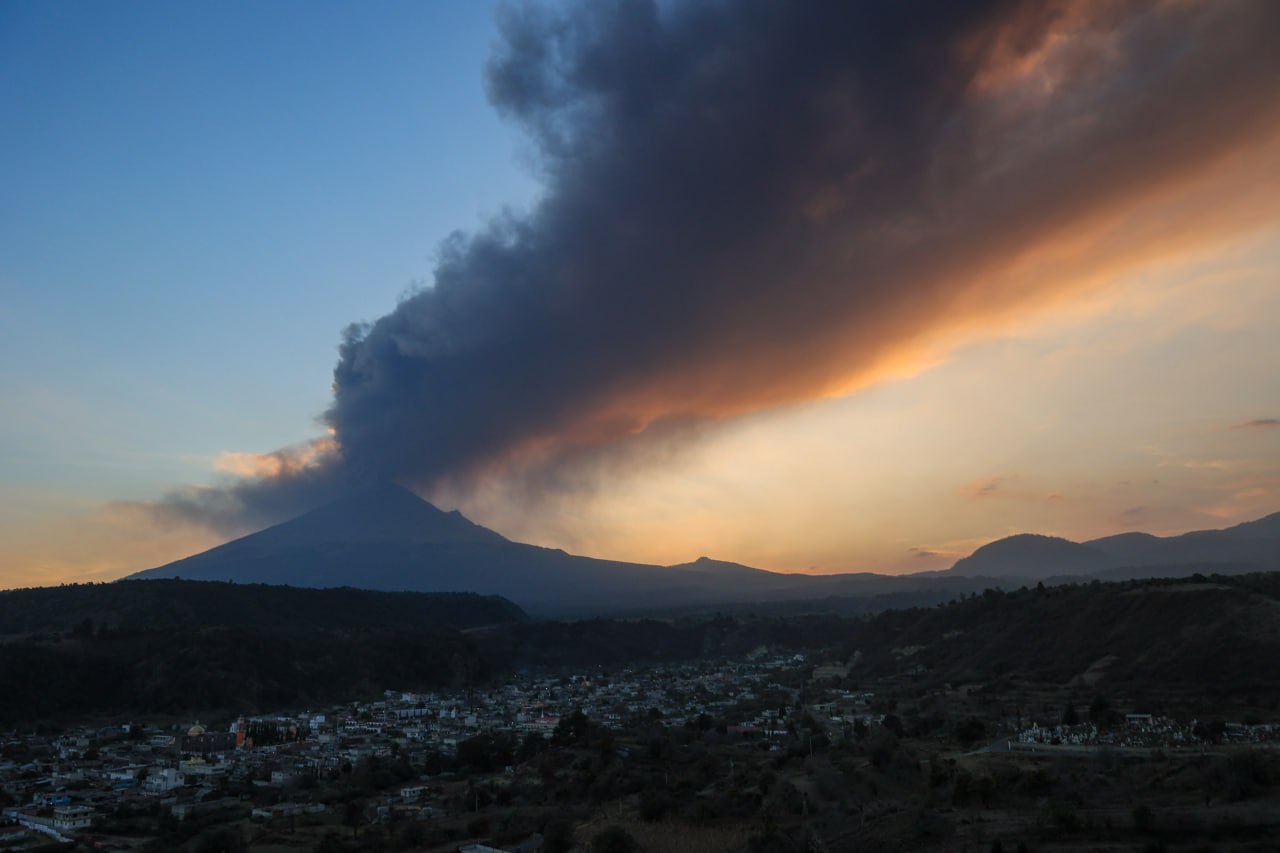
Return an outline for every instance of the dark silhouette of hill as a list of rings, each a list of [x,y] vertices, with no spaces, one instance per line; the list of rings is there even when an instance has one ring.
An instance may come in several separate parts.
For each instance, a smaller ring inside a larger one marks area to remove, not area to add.
[[[735,604],[798,602],[832,598],[864,601],[847,608],[852,612],[913,604],[936,604],[991,585],[1105,573],[1115,577],[1189,573],[1210,567],[1220,572],[1280,569],[1280,514],[1223,531],[1204,531],[1166,538],[1131,533],[1081,544],[1058,538],[1023,534],[985,545],[947,571],[895,576],[864,572],[817,575],[774,572],[704,557],[690,563],[662,566],[592,558],[508,540],[454,512],[443,512],[399,486],[385,485],[349,495],[297,518],[178,561],[131,576],[138,579],[172,578],[324,588],[345,586],[387,591],[471,592],[502,596],[539,615],[647,614],[670,609]]]
[[[997,577],[1016,576],[1038,579],[1058,575],[1081,575],[1090,574],[1107,566],[1111,558],[1101,550],[1060,538],[1031,534],[1019,534],[990,543],[979,548],[971,555],[956,562],[951,571],[957,574],[969,575],[980,574]]]
[[[113,628],[108,613],[119,613],[111,601],[96,625],[85,615],[68,630],[49,627],[0,641],[0,725],[107,715],[234,713],[323,705],[394,689],[462,688],[529,666],[572,667],[718,658],[760,648],[826,650],[830,658],[855,661],[849,677],[855,684],[882,677],[905,677],[920,685],[977,684],[1000,690],[1019,680],[1077,686],[1085,697],[1112,690],[1280,697],[1280,573],[1246,575],[1039,586],[1008,592],[992,589],[949,605],[890,610],[869,617],[807,612],[782,617],[745,614],[657,620],[510,621],[466,633],[436,622],[383,628],[326,607],[311,606],[309,615],[270,624],[254,615],[235,625],[210,624],[212,613],[169,619],[169,627],[150,627],[128,618]],[[416,596],[334,591],[285,590],[280,594],[297,600],[354,597],[414,600]],[[58,588],[73,610],[67,617],[41,617],[32,623],[59,624],[90,610],[84,603],[85,588]],[[185,594],[230,585],[181,582],[111,585],[130,592],[169,585]],[[371,621],[388,606],[356,605]]]
[[[1138,532],[1129,532],[1088,541],[1086,545],[1111,558],[1129,561],[1142,561],[1160,542],[1160,538],[1150,534]]]
[[[1238,573],[1280,570],[1280,512],[1263,518],[1224,529],[1195,531],[1176,536],[1160,537],[1144,533],[1125,533],[1080,543],[1061,538],[1026,534],[1011,536],[981,547],[971,555],[958,561],[950,570],[951,574],[1036,579],[1089,576],[1116,578],[1130,577],[1182,576],[1209,569],[1222,573]]]
[[[1041,586],[1006,593],[995,589],[948,607],[885,612],[858,625],[852,647],[862,652],[857,673],[863,677],[909,673],[921,682],[982,683],[1011,678],[1066,684],[1076,682],[1086,691],[1090,683],[1152,688],[1211,689],[1243,694],[1257,692],[1273,697],[1280,680],[1280,573]]]
[[[662,567],[580,557],[562,551],[514,542],[471,522],[457,512],[444,513],[399,486],[387,485],[353,494],[297,518],[168,565],[131,576],[140,579],[169,577],[321,587],[352,586],[378,590],[465,591],[508,596],[526,606],[558,607],[589,606],[621,602],[637,603],[660,602],[686,595],[697,597],[708,584],[696,575]]]
[[[466,593],[389,593],[349,588],[313,589],[257,584],[239,584],[170,580],[75,585],[0,591],[0,636],[75,629],[97,631],[101,629],[118,632],[217,627],[284,630],[370,628],[399,630],[442,627],[462,629],[527,620],[525,612],[504,598]]]
[[[164,566],[134,574],[133,579],[179,578],[324,588],[346,586],[389,591],[474,592],[505,597],[541,614],[647,612],[669,608],[737,602],[813,599],[831,595],[872,596],[893,592],[911,592],[929,604],[939,602],[976,587],[975,579],[880,575],[869,573],[814,575],[777,573],[704,557],[686,565],[662,566],[598,559],[568,554],[563,551],[514,542],[471,522],[456,512],[444,513],[401,487],[383,486],[351,495],[292,520]]]
[[[366,628],[293,630],[232,627],[211,627],[126,631],[44,633],[0,644],[0,724],[51,722],[106,715],[249,713],[328,704],[377,695],[389,686],[418,689],[466,684],[495,674],[467,636],[446,627],[392,630]]]
[[[173,580],[156,580],[15,590],[0,593],[0,722],[21,722],[109,714],[258,711],[310,703],[326,703],[379,693],[388,686],[439,687],[484,678],[497,672],[463,631],[527,622],[524,611],[503,598],[470,594],[392,593],[353,589],[316,589]]]

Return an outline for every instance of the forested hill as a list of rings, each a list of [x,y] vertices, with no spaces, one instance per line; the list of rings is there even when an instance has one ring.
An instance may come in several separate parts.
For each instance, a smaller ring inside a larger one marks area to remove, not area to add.
[[[473,685],[531,666],[583,668],[661,661],[738,657],[757,649],[813,651],[812,660],[849,662],[847,685],[867,685],[889,677],[920,688],[940,684],[1007,686],[1025,681],[1080,686],[1083,692],[1112,688],[1249,694],[1280,701],[1280,573],[1036,587],[1007,592],[994,589],[946,606],[905,609],[860,617],[820,614],[529,623],[508,601],[480,597],[261,587],[217,583],[155,581],[0,593],[0,615],[7,638],[0,636],[0,725],[110,715],[253,713],[311,706],[378,694],[389,688],[412,690]],[[466,633],[461,629],[482,624],[489,629]]]
[[[210,712],[254,712],[375,695],[388,687],[421,688],[470,683],[496,674],[462,630],[524,623],[526,614],[504,598],[471,594],[391,593],[351,589],[315,589],[174,580],[155,580],[17,590],[0,593],[0,724],[49,721],[99,715]]]
[[[0,592],[0,636],[74,630],[95,635],[116,632],[210,627],[285,630],[354,628],[411,629],[444,627],[458,629],[526,621],[527,616],[517,605],[501,597],[462,593],[380,592],[350,588],[318,589],[268,585],[178,580],[149,580],[23,589]]]
[[[1027,680],[1063,684],[1107,683],[1158,689],[1195,687],[1235,693],[1260,692],[1274,696],[1280,681],[1280,572],[1038,587],[1008,592],[993,589],[947,607],[890,611],[859,623],[846,650],[859,658],[850,675],[863,679],[901,674],[920,683],[987,684],[1004,680]]]

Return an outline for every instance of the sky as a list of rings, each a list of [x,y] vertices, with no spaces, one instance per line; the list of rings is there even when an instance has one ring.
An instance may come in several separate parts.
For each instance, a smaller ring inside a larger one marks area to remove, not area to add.
[[[785,571],[941,569],[986,541],[1024,530],[1084,539],[1133,529],[1165,534],[1238,523],[1280,510],[1280,75],[1280,12],[1269,2],[1235,3],[1099,4],[415,3],[6,4],[0,10],[0,360],[0,588],[109,579],[164,563],[299,513],[371,481],[393,479],[514,539],[610,558],[674,564],[703,554]]]

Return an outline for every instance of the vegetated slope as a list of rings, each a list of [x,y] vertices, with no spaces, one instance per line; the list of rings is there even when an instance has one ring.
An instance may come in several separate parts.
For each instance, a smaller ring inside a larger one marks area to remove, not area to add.
[[[1004,677],[1066,683],[1108,658],[1100,676],[1107,682],[1161,686],[1207,686],[1228,692],[1274,691],[1280,683],[1280,573],[1068,585],[1006,592],[992,590],[949,607],[886,612],[862,624],[856,633],[855,647],[862,653],[857,673],[864,676],[909,673],[922,681],[981,682]]]
[[[530,622],[487,633],[478,640],[486,657],[513,667],[595,667],[746,656],[759,648],[795,650],[838,646],[846,640],[855,621],[842,615],[808,615],[787,618],[719,615],[702,618],[620,620],[594,619],[565,622]]]
[[[275,630],[358,628],[403,629],[446,627],[459,629],[526,620],[526,614],[513,603],[500,597],[461,593],[391,593],[349,588],[315,589],[284,586],[172,580],[155,580],[76,585],[0,591],[0,636],[72,629],[128,631],[212,627],[269,628]]]
[[[101,715],[247,713],[321,705],[379,693],[386,688],[429,689],[483,679],[493,674],[468,638],[449,629],[408,631],[367,629],[294,631],[234,628],[179,629],[114,633],[105,636],[49,635],[0,645],[0,726]]]
[[[489,677],[495,670],[460,629],[522,623],[528,617],[506,599],[468,594],[389,593],[350,589],[314,589],[188,581],[128,581],[119,583],[19,590],[0,593],[0,631],[10,638],[0,644],[0,723],[108,714],[259,711],[337,701],[378,692],[389,687],[432,688]]]

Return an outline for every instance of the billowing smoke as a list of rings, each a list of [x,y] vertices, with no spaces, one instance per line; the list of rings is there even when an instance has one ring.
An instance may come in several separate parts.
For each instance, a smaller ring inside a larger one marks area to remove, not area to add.
[[[546,185],[536,208],[445,244],[431,284],[374,323],[347,330],[334,376],[334,403],[325,415],[336,444],[321,460],[209,492],[171,496],[167,510],[224,524],[275,521],[366,479],[391,479],[426,489],[512,471],[538,487],[576,464],[750,412],[855,388],[932,331],[992,316],[1071,286],[1072,276],[1178,237],[1178,221],[1164,222],[1162,231],[1124,226],[1131,211],[1274,139],[1280,100],[1280,4],[1268,2],[1137,4],[970,2],[692,2],[669,5],[637,0],[588,0],[567,11],[520,7],[501,14],[502,42],[487,71],[494,106],[528,132]],[[1112,227],[1129,235],[1084,258],[1072,246]]]

